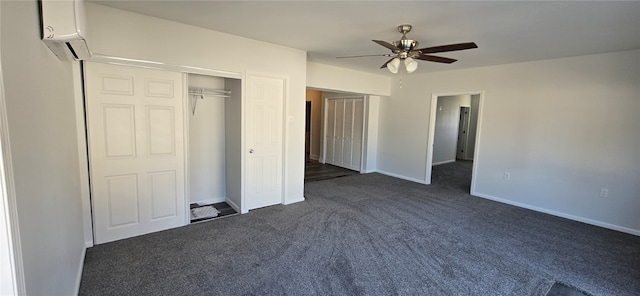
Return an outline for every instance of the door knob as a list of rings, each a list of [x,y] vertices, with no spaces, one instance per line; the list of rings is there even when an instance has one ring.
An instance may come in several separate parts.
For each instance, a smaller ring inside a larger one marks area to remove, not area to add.
[[[249,152],[249,153],[253,153],[254,151],[254,149],[250,149]]]

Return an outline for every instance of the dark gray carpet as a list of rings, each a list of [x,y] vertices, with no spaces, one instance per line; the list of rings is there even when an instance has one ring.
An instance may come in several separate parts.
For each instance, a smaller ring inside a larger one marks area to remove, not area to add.
[[[571,287],[559,282],[555,282],[552,286],[546,296],[590,296],[590,295],[573,287]]]
[[[434,184],[426,186],[377,174],[357,175],[305,184],[305,202],[256,210],[249,213],[97,246],[87,250],[80,291],[80,295],[545,295],[557,280],[593,295],[640,295],[640,237],[617,232],[470,196],[461,184],[448,183],[435,171],[449,172],[454,180],[458,174],[443,165],[434,168]]]

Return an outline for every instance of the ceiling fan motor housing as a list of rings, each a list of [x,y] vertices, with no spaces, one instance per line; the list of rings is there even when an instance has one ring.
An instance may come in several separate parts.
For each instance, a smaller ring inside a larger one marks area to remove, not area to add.
[[[401,40],[395,41],[394,40],[393,45],[399,50],[394,50],[394,53],[398,54],[398,58],[404,59],[415,55],[410,51],[418,47],[418,42],[414,40],[407,39],[406,34],[412,30],[412,26],[408,24],[404,24],[397,27],[398,31],[403,34]],[[416,54],[419,55],[419,53]]]
[[[401,40],[392,42],[394,43],[392,44],[397,47],[400,50],[396,53],[407,55],[414,49],[418,47],[418,42],[414,40],[405,39],[401,39]]]

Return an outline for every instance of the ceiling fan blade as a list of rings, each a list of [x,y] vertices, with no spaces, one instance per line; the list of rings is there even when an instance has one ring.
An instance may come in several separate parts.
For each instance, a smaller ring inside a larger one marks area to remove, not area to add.
[[[389,60],[383,64],[380,68],[381,69],[386,68],[388,63],[392,61],[394,58],[393,58]]]
[[[429,55],[423,54],[415,58],[417,59],[429,61],[434,62],[445,63],[449,64],[457,61],[458,60],[454,59],[443,57]]]
[[[464,43],[452,44],[439,46],[429,47],[415,50],[421,52],[424,54],[434,53],[445,52],[463,50],[477,48],[478,46],[473,42],[466,42],[468,43]]]
[[[389,43],[385,41],[377,40],[371,40],[374,42],[391,50],[395,52],[395,51],[399,51],[400,49],[392,44]]]
[[[365,55],[351,56],[347,56],[335,57],[338,58],[350,58],[367,57],[384,56],[391,56],[391,54],[376,54],[374,55]]]

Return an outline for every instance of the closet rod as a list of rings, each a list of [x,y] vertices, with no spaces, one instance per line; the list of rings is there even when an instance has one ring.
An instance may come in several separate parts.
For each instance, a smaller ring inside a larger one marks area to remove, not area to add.
[[[218,97],[229,98],[230,96],[228,95],[216,93],[202,93],[190,92],[187,94],[197,96],[209,96]]]
[[[190,87],[189,89],[189,93],[196,93],[201,94],[199,93],[206,94],[206,93],[213,94],[231,94],[231,90],[220,89],[216,89],[198,88]]]

